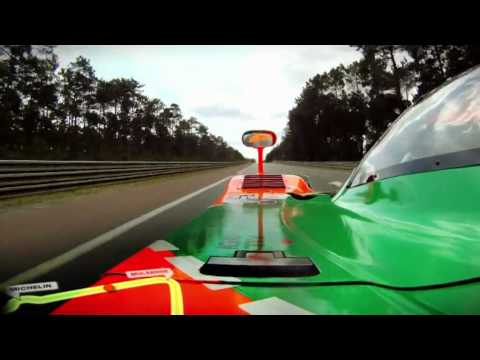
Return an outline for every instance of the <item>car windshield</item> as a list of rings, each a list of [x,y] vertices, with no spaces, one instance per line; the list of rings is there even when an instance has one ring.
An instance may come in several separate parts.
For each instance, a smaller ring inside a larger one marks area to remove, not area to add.
[[[478,154],[480,134],[480,67],[477,67],[436,90],[423,100],[403,113],[369,152],[361,163],[352,179],[351,186],[356,186],[367,182],[369,178],[381,179],[415,172],[428,171],[437,168],[455,167],[469,165],[478,162]]]

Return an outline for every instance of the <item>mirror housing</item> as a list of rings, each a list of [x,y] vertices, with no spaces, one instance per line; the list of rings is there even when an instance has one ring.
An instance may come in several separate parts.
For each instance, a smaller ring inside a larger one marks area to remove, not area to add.
[[[242,136],[242,141],[245,146],[256,148],[263,148],[273,146],[276,142],[276,136],[274,132],[266,130],[252,130],[245,132]]]
[[[263,175],[263,148],[273,146],[276,142],[277,137],[274,132],[267,130],[251,130],[245,132],[242,136],[242,141],[245,146],[250,147],[256,148],[258,152],[258,175]]]

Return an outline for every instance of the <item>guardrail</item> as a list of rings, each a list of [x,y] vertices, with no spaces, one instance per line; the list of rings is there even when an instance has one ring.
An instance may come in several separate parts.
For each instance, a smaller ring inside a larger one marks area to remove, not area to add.
[[[26,195],[33,193],[47,192],[72,189],[77,187],[91,184],[111,182],[156,176],[182,173],[201,170],[219,168],[241,164],[245,162],[201,162],[197,161],[187,162],[165,161],[52,161],[30,160],[0,160],[0,199]]]
[[[337,169],[344,170],[353,170],[357,166],[359,162],[347,161],[334,161],[320,162],[298,161],[274,161],[274,163],[280,163],[288,165],[316,167],[327,168]]]

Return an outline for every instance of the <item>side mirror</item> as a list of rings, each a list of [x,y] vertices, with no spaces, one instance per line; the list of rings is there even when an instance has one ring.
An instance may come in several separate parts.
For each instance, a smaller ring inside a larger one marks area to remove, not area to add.
[[[245,132],[242,136],[242,141],[245,146],[256,148],[258,152],[258,175],[263,175],[263,148],[273,146],[276,142],[276,136],[274,132],[266,130],[252,130]]]
[[[245,146],[256,148],[263,148],[273,146],[276,142],[276,136],[274,132],[266,130],[252,130],[245,132],[242,136],[242,141]]]

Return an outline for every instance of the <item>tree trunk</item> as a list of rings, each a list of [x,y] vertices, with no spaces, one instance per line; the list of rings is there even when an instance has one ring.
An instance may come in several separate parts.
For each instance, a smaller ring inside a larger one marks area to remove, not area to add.
[[[376,70],[376,58],[375,60],[376,49],[372,47],[366,50],[366,57],[368,62],[370,66],[370,70],[372,78],[371,90],[372,98],[376,98],[378,95],[378,86]]]
[[[399,77],[399,72],[394,56],[394,49],[391,45],[388,49],[392,63],[394,75],[396,86],[396,91],[399,101],[402,102],[401,86],[400,75]]]
[[[441,59],[441,55],[440,53],[437,45],[434,45],[433,47],[435,56],[437,61],[439,65],[441,74],[442,74],[443,80],[446,80],[446,74],[445,74],[443,61]]]

